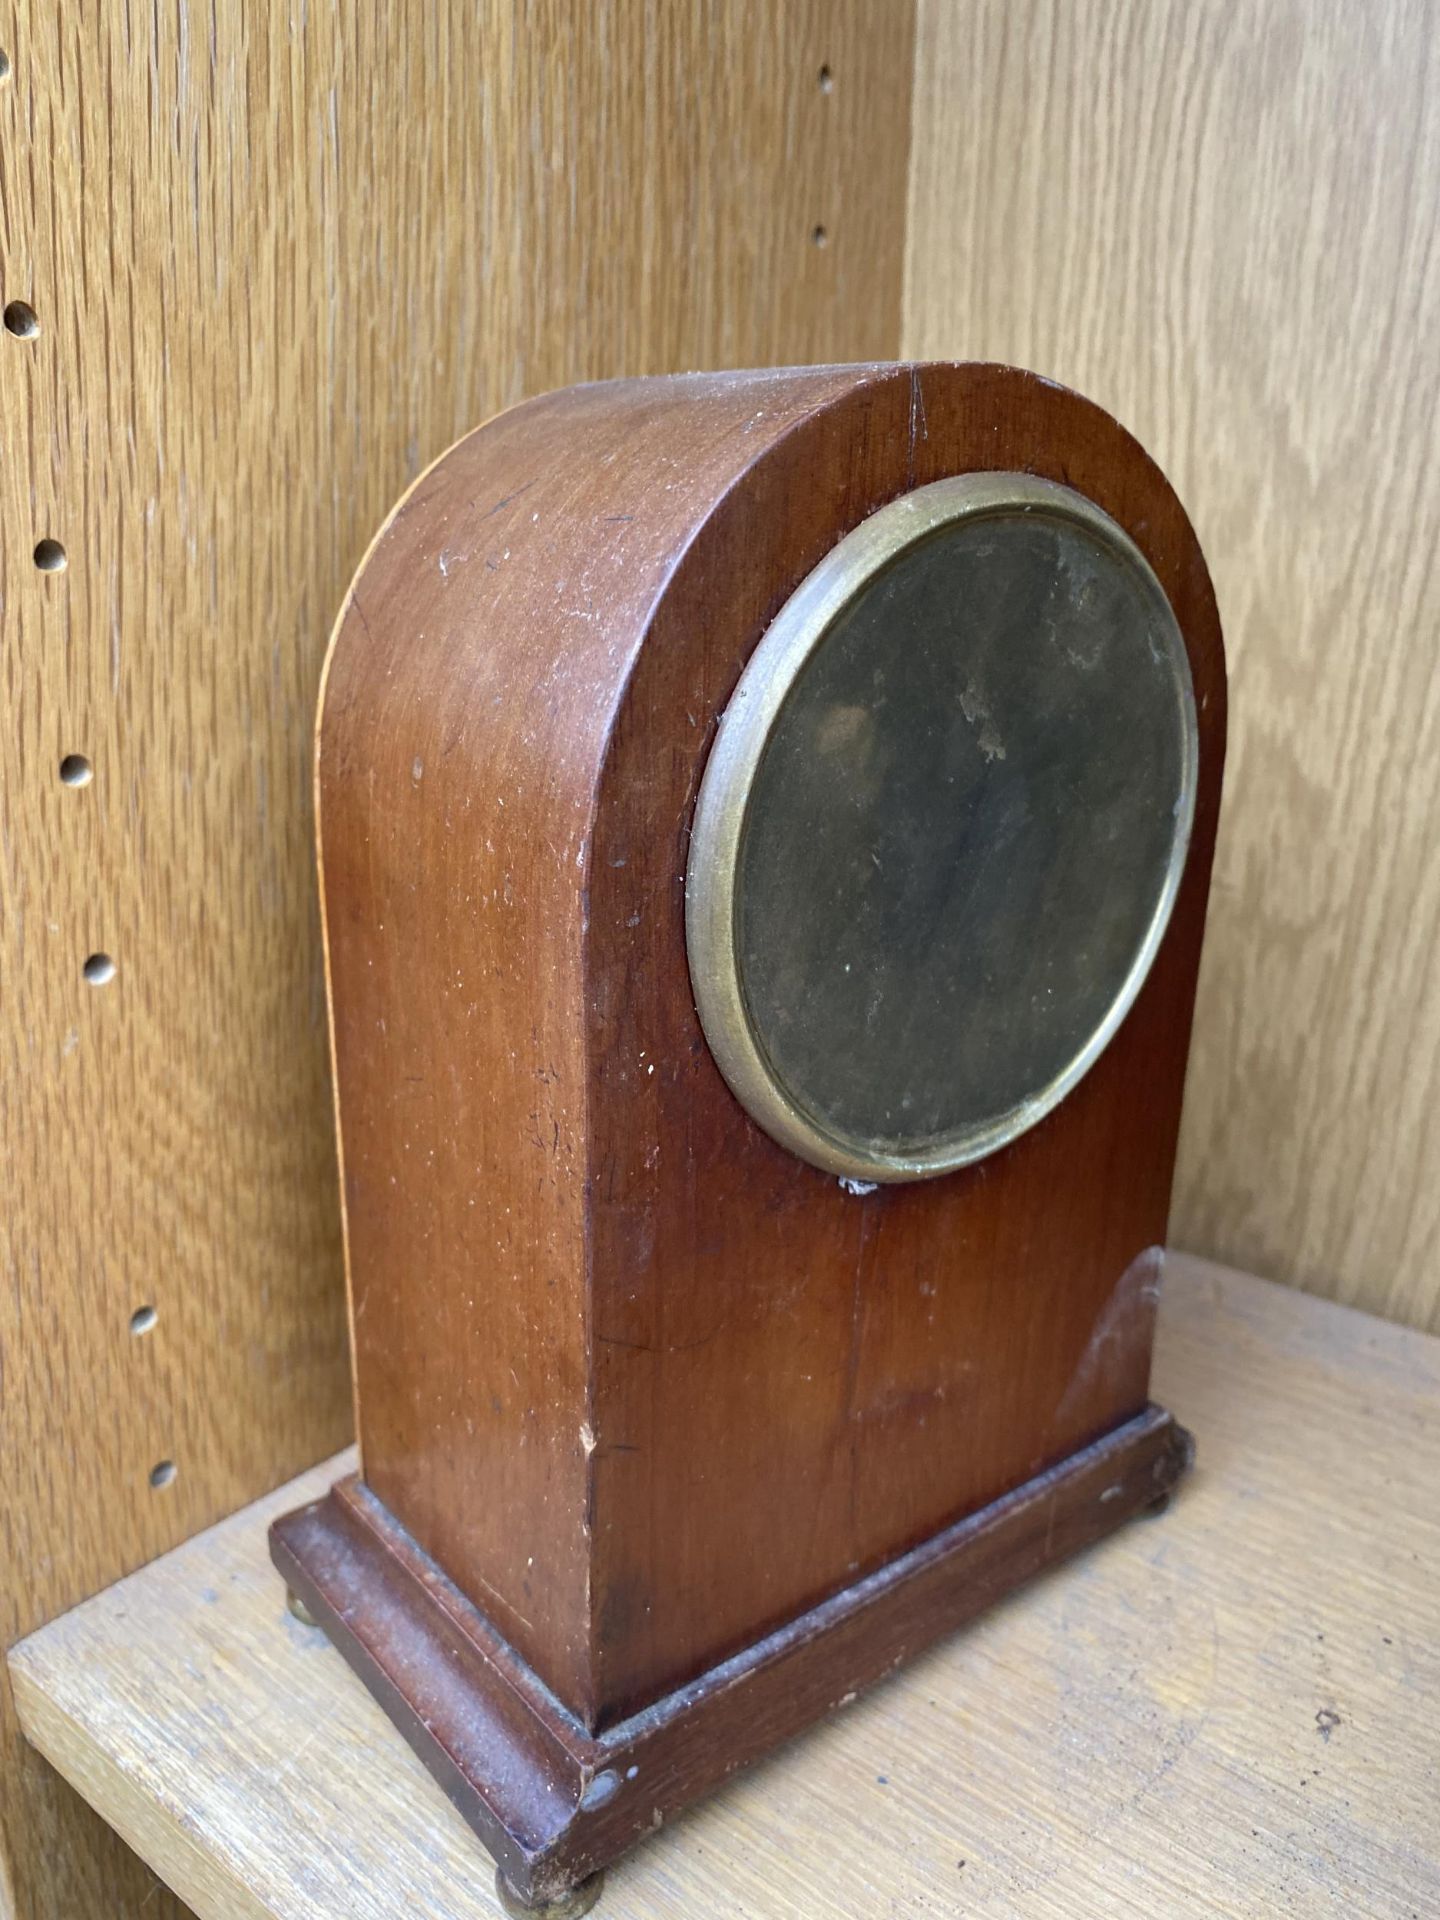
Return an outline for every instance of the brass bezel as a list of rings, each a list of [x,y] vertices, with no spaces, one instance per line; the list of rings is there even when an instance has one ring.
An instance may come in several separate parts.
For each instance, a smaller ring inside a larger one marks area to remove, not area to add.
[[[869,517],[836,545],[787,601],[748,661],[717,730],[698,794],[686,878],[686,944],[695,1003],[707,1041],[729,1088],[764,1132],[814,1166],[856,1182],[894,1182],[933,1177],[963,1167],[1010,1143],[1048,1114],[1093,1065],[1133,1004],[1159,948],[1178,890],[1193,826],[1198,768],[1198,731],[1186,644],[1163,588],[1133,539],[1093,501],[1068,487],[1023,473],[975,472],[944,479],[899,497]],[[1182,718],[1182,764],[1174,840],[1160,896],[1142,944],[1103,1020],[1063,1069],[1040,1091],[999,1116],[904,1154],[832,1134],[796,1102],[770,1065],[745,1006],[735,944],[735,883],[752,783],[783,703],[837,617],[865,584],[903,553],[953,521],[1018,510],[1079,521],[1128,564],[1154,605],[1158,629],[1167,636]]]

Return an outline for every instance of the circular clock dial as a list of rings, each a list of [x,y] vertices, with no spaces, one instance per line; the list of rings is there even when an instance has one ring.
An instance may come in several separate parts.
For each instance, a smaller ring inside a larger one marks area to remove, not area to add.
[[[857,1179],[894,1180],[942,1173],[998,1149],[1043,1117],[1093,1063],[1137,994],[1168,919],[1190,834],[1198,751],[1186,646],[1163,590],[1130,537],[1083,495],[1027,475],[972,474],[937,483],[893,502],[841,542],[789,601],[749,662],[717,734],[697,807],[687,885],[687,939],[697,1004],[708,1041],[731,1087],[762,1128],[814,1164]]]

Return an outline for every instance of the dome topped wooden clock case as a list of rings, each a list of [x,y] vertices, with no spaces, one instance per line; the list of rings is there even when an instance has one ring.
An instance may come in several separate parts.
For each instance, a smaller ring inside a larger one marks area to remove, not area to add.
[[[1222,646],[1206,565],[1161,472],[1109,416],[1069,391],[1002,366],[929,364],[696,376],[575,388],[525,403],[461,441],[410,488],[367,554],[337,626],[322,696],[316,788],[362,1473],[274,1528],[276,1563],[493,1851],[514,1899],[560,1896],[697,1795],[1027,1577],[1163,1497],[1186,1463],[1187,1438],[1147,1397],[1155,1306],[1219,798],[1225,722]]]

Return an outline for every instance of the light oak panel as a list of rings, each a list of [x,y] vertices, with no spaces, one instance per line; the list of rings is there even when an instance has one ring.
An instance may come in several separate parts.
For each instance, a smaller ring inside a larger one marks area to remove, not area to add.
[[[1011,359],[1080,388],[1120,416],[1163,464],[1189,508],[1212,567],[1229,649],[1233,730],[1172,1229],[1180,1243],[1420,1326],[1440,1328],[1440,867],[1440,353],[1440,7],[1432,0],[1157,0],[1122,8],[1101,0],[921,0],[907,263],[905,353]]]
[[[806,1920],[959,1913],[997,1920],[1250,1920],[1254,1918],[1406,1920],[1440,1911],[1434,1808],[1440,1746],[1433,1706],[1440,1680],[1440,1524],[1432,1493],[1440,1466],[1440,1340],[1180,1256],[1169,1262],[1160,1314],[1156,1390],[1198,1434],[1198,1465],[1162,1519],[1136,1522],[985,1616],[659,1833],[607,1876],[603,1920]],[[16,1688],[31,1735],[208,1920],[456,1919],[497,1914],[487,1855],[323,1635],[290,1619],[264,1543],[269,1518],[321,1492],[346,1462],[331,1462],[42,1630],[13,1654]]]
[[[573,379],[689,367],[894,356],[897,346],[911,53],[909,13],[842,0],[671,8],[663,0],[245,8],[237,1],[57,8],[31,1],[0,13],[12,73],[0,92],[0,296],[35,308],[38,337],[0,333],[0,593],[4,831],[0,852],[0,1114],[7,1159],[0,1239],[0,1633],[4,1644],[342,1444],[350,1416],[311,839],[311,727],[322,649],[344,585],[382,513],[421,466],[488,411]],[[0,1909],[33,1920],[166,1914],[153,1882],[20,1744],[7,1700],[0,1700]],[[42,536],[64,542],[67,569],[42,574],[30,556]],[[64,786],[58,765],[75,752],[93,764],[88,786]],[[107,985],[86,984],[81,962],[103,951],[118,969]]]

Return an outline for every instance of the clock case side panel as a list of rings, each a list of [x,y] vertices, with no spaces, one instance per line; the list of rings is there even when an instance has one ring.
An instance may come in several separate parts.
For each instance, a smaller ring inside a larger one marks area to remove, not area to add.
[[[560,844],[579,840],[560,769],[534,786],[516,719],[543,698],[544,657],[524,647],[483,645],[511,519],[501,475],[512,416],[456,446],[416,483],[377,537],[349,593],[326,666],[317,743],[317,826],[359,1440],[366,1483],[448,1573],[463,1581],[484,1566],[482,1594],[502,1628],[560,1686],[583,1656],[584,1480],[573,1439],[584,1397],[581,1168],[585,1094],[578,1068],[579,944],[573,893],[562,860],[549,875],[527,871],[522,842],[544,819]],[[471,496],[493,509],[480,542],[455,518]],[[478,565],[492,590],[489,609],[471,574]]]
[[[867,376],[764,452],[696,534],[657,608],[612,733],[599,793],[586,960],[593,1150],[602,1173],[590,1197],[595,1543],[593,1608],[600,1725],[635,1711],[1139,1413],[1146,1405],[1153,1324],[1220,790],[1224,735],[1224,662],[1213,594],[1196,538],[1164,475],[1113,419],[1078,396],[1014,368],[938,365]],[[740,671],[781,604],[836,541],[889,499],[948,474],[979,469],[1029,471],[1085,492],[1131,533],[1161,580],[1187,641],[1199,715],[1200,771],[1192,844],[1172,920],[1137,1003],[1090,1073],[1043,1123],[999,1154],[948,1177],[855,1194],[777,1145],[751,1121],[722,1080],[701,1035],[686,967],[683,889],[690,821],[708,746]]]
[[[362,1474],[368,1489],[581,1719],[593,1713],[587,1192],[595,1179],[584,1046],[585,956],[596,783],[613,714],[655,603],[712,500],[790,419],[826,402],[855,376],[819,370],[780,381],[771,373],[606,383],[545,396],[500,416],[453,447],[407,493],[371,547],[344,607],[327,665],[318,733],[317,809]]]

